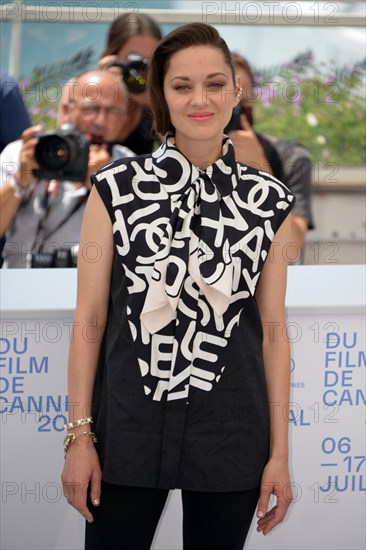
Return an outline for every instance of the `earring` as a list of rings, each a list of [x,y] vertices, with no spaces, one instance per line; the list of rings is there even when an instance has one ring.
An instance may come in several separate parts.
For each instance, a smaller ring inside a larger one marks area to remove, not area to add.
[[[243,89],[244,88],[240,87],[236,95],[238,99],[239,98],[240,99],[242,95],[243,91]]]

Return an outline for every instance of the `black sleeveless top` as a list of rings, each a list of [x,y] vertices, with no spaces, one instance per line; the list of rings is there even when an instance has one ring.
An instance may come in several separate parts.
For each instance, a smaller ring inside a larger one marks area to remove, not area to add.
[[[275,233],[291,209],[295,199],[286,187],[272,176],[236,162],[231,141],[224,136],[221,158],[204,171],[192,165],[175,146],[173,135],[153,154],[114,162],[94,175],[93,181],[111,218],[115,248],[112,272],[108,321],[101,353],[94,394],[93,411],[104,480],[110,483],[144,487],[171,488],[205,491],[230,491],[250,489],[259,486],[262,472],[268,458],[269,438],[268,404],[262,354],[262,326],[255,298],[255,289]]]

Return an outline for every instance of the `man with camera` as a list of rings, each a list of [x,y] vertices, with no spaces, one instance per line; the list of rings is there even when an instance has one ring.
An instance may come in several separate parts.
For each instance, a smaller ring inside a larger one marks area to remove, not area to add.
[[[120,78],[110,72],[97,70],[84,73],[66,84],[68,88],[68,101],[62,104],[62,125],[56,131],[41,135],[42,126],[34,126],[24,131],[21,140],[13,142],[6,147],[0,157],[1,170],[0,193],[0,235],[6,234],[6,244],[4,250],[4,267],[10,268],[33,267],[67,267],[75,265],[82,218],[90,187],[90,174],[115,159],[136,155],[124,146],[114,144],[126,116],[127,109],[126,92]]]

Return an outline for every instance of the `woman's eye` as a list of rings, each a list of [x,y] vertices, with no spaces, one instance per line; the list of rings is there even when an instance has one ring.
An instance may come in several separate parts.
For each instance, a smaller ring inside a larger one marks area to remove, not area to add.
[[[212,82],[208,84],[207,87],[212,90],[218,90],[223,88],[224,86],[224,84],[220,82]]]
[[[186,85],[179,85],[175,87],[175,90],[180,91],[184,91],[188,90],[188,86]]]

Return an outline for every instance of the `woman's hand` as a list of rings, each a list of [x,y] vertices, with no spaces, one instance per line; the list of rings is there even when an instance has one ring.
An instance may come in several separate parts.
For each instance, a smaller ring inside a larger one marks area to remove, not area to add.
[[[255,133],[244,114],[240,116],[241,129],[231,131],[228,135],[234,146],[236,160],[260,170],[266,171],[268,173],[272,173],[270,165],[266,158],[262,147]]]
[[[108,70],[112,72],[113,72],[119,76],[121,76],[121,69],[117,67],[109,67],[109,65],[115,61],[119,61],[117,55],[107,55],[100,59],[98,63],[98,69],[103,70]]]
[[[279,459],[271,458],[268,462],[264,470],[261,481],[261,489],[257,512],[258,521],[257,522],[257,531],[261,532],[265,535],[269,533],[275,526],[282,522],[285,517],[292,500],[292,491],[287,461]],[[276,504],[268,511],[269,500],[271,495],[276,496]]]
[[[100,501],[101,489],[101,482],[102,474],[98,456],[94,446],[89,437],[78,437],[70,446],[66,456],[63,472],[61,477],[62,481],[64,494],[68,502],[90,523],[93,521],[93,517],[86,504],[87,492],[90,483],[90,499],[94,506],[98,506]]]

